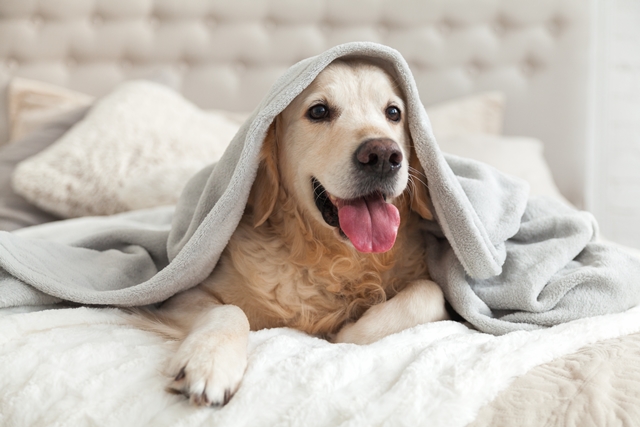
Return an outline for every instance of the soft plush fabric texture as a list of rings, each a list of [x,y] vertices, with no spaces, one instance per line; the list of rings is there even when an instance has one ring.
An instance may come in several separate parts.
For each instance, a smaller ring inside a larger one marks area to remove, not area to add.
[[[466,427],[507,427],[511,426],[530,427],[568,427],[634,425],[640,417],[640,372],[635,369],[639,361],[640,349],[640,334],[636,333],[617,338],[603,341],[581,349],[577,352],[537,367],[517,379],[492,402],[481,409],[474,422]]]
[[[7,426],[39,426],[188,427],[213,426],[238,427],[305,426],[324,427],[347,426],[403,426],[462,427],[473,421],[477,413],[516,378],[526,379],[531,368],[602,340],[638,332],[640,328],[640,311],[635,309],[622,313],[580,320],[548,329],[494,336],[477,332],[459,323],[447,321],[421,325],[387,337],[370,345],[334,344],[288,328],[276,328],[252,332],[249,337],[248,366],[239,390],[225,407],[220,409],[194,407],[183,397],[164,391],[170,380],[166,368],[176,346],[153,333],[132,328],[117,310],[80,307],[1,316],[5,310],[0,310],[0,423]],[[595,395],[597,385],[585,391],[603,399],[578,408],[587,396],[576,396],[576,407],[568,408],[566,420],[596,418],[596,423],[566,425],[620,425],[608,417],[600,417],[617,396],[633,413],[638,413],[622,395],[603,386]],[[542,390],[530,389],[511,400],[518,409],[523,401],[532,405],[521,409],[521,415],[545,415],[544,409],[555,409],[567,401],[541,403],[553,386],[566,387],[567,381],[555,376],[548,379]],[[518,420],[518,412],[502,406],[505,413],[493,412],[495,422],[479,422],[477,426],[508,427],[524,425],[564,426],[546,417]],[[597,373],[602,385],[611,379],[616,386],[629,386],[622,376],[612,378],[582,358],[583,362],[575,375]],[[480,420],[486,420],[487,416],[482,409]],[[639,377],[635,371],[628,376],[632,379]]]
[[[501,334],[516,330],[531,330],[589,316],[624,311],[640,302],[640,261],[613,246],[593,242],[597,231],[594,217],[547,198],[528,198],[528,187],[524,181],[505,175],[482,163],[453,156],[445,156],[440,152],[408,66],[398,51],[378,44],[357,42],[341,45],[294,65],[274,85],[263,101],[240,129],[218,163],[205,168],[192,178],[180,197],[171,225],[158,223],[158,228],[142,228],[148,221],[144,213],[107,219],[108,229],[87,221],[81,233],[73,221],[55,228],[40,226],[38,240],[4,233],[0,238],[0,263],[4,271],[3,283],[10,283],[13,288],[0,287],[3,306],[35,303],[25,297],[24,287],[31,287],[58,298],[88,304],[143,305],[161,301],[180,291],[196,285],[209,275],[242,216],[257,169],[261,144],[273,119],[334,59],[346,56],[366,57],[389,70],[406,96],[407,120],[418,157],[424,168],[437,221],[424,222],[430,273],[454,308],[480,331]],[[128,225],[116,227],[117,222],[126,220]]]
[[[90,107],[80,107],[65,113],[61,113],[50,121],[32,131],[23,138],[0,148],[0,230],[9,231],[60,219],[60,217],[38,208],[14,191],[11,184],[12,176],[17,164],[47,148],[59,138],[75,124],[83,118]]]
[[[198,170],[218,159],[239,127],[222,115],[206,114],[170,88],[147,81],[135,81],[123,84],[95,105],[85,119],[64,135],[49,149],[21,163],[14,172],[14,190],[39,207],[63,217],[102,215],[155,206],[174,204],[188,179]]]
[[[93,103],[93,97],[52,84],[24,78],[15,78],[10,81],[7,91],[7,101],[10,118],[12,139],[9,144],[0,148],[0,230],[9,231],[61,219],[61,215],[39,208],[14,191],[12,184],[14,171],[19,164],[47,149],[77,123],[83,119]],[[149,75],[149,81],[176,89],[176,76],[169,72],[157,72]],[[42,190],[46,194],[54,189],[47,182]]]

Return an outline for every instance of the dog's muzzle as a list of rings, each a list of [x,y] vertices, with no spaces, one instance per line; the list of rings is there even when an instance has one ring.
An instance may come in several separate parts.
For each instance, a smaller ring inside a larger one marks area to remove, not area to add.
[[[402,167],[403,155],[397,143],[389,138],[375,138],[363,141],[352,156],[355,165],[350,198],[342,199],[330,194],[314,176],[312,181],[315,203],[325,222],[332,227],[337,227],[341,235],[349,239],[356,249],[362,252],[387,252],[395,242],[400,221],[398,209],[392,204],[387,202],[387,197],[397,192],[398,174]]]
[[[379,191],[351,199],[341,199],[331,195],[316,178],[312,178],[312,184],[314,193],[315,203],[325,222],[332,227],[337,227],[342,236],[349,239],[353,245],[358,251],[368,253],[376,253],[385,252],[392,248],[395,242],[400,222],[399,210],[393,205],[386,202],[386,195]]]

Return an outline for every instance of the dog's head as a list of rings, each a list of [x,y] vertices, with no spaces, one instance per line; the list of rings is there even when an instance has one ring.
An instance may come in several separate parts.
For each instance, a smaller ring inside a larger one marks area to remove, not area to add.
[[[396,204],[408,201],[412,209],[425,218],[431,219],[424,180],[419,176],[421,168],[413,150],[406,119],[403,95],[388,73],[378,66],[361,61],[338,60],[329,65],[273,122],[263,147],[260,171],[253,189],[254,223],[257,227],[268,218],[274,208],[281,185],[289,196],[295,198],[301,210],[326,227],[334,228],[338,238],[350,241],[360,252],[385,252],[394,245],[401,217]],[[410,175],[415,175],[410,186]]]

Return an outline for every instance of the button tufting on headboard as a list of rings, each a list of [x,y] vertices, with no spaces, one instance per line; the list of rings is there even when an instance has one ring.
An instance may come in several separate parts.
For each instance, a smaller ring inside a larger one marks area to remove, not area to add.
[[[104,23],[104,19],[102,16],[102,15],[95,13],[91,18],[91,24],[95,26],[98,26]]]
[[[41,15],[37,14],[34,14],[31,18],[31,22],[34,27],[39,28],[44,24],[44,19]]]
[[[5,59],[5,65],[6,69],[10,72],[18,68],[19,63],[18,60],[12,57],[9,57]]]
[[[150,27],[154,29],[157,29],[161,23],[160,19],[158,16],[154,15],[150,15],[147,19],[147,21]]]
[[[564,18],[560,15],[556,15],[547,23],[547,27],[550,33],[555,37],[559,37],[562,33],[567,24]]]
[[[450,34],[453,28],[453,24],[449,21],[447,20],[443,20],[436,24],[436,25],[441,34],[445,36]]]

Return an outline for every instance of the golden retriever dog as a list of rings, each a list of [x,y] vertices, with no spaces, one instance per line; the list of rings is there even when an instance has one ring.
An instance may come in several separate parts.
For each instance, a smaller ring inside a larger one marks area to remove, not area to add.
[[[247,365],[247,343],[250,330],[288,326],[335,342],[365,344],[416,325],[448,318],[442,291],[429,277],[425,262],[426,248],[418,227],[422,219],[432,219],[424,175],[414,152],[407,124],[403,96],[388,73],[371,63],[357,60],[338,60],[329,65],[272,123],[263,145],[258,173],[243,217],[210,277],[198,286],[172,297],[158,309],[156,330],[175,335],[182,340],[169,368],[173,379],[169,388],[190,398],[195,405],[225,405],[238,388]]]

